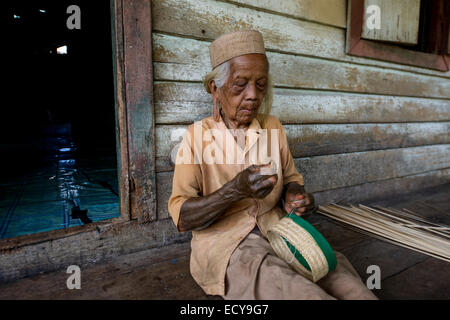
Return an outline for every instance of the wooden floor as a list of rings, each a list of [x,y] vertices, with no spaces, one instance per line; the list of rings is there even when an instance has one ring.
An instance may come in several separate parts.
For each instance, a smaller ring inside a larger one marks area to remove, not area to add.
[[[220,299],[220,297],[206,296],[193,280],[189,272],[189,243],[184,243],[135,253],[118,257],[113,261],[84,268],[81,271],[81,290],[67,290],[66,283],[68,275],[65,271],[43,274],[0,286],[0,299]],[[308,219],[329,241],[335,249],[345,254],[360,274],[364,282],[369,275],[365,272],[369,265],[378,265],[381,270],[381,289],[373,291],[380,299],[450,299],[450,264],[445,262],[356,232],[343,227],[320,215],[315,215]],[[368,203],[399,208],[408,208],[430,219],[450,225],[450,184],[391,199],[382,199]]]

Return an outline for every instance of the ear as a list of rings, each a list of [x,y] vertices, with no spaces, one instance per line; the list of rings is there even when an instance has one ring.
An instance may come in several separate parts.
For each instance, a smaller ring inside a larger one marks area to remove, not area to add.
[[[210,92],[213,97],[215,97],[213,96],[217,94],[217,89],[218,89],[216,85],[214,80],[212,79],[211,79],[208,84],[210,91]]]

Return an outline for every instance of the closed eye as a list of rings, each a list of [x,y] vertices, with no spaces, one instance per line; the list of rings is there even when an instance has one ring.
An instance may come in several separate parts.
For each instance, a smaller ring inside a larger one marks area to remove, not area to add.
[[[257,85],[260,89],[265,89],[266,87],[266,82],[258,82]]]
[[[246,82],[245,81],[239,81],[233,84],[240,87],[244,87],[246,84]]]

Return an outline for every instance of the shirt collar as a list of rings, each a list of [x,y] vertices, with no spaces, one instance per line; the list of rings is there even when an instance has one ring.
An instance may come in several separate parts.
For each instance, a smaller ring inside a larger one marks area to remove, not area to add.
[[[257,118],[256,116],[251,122],[248,129],[247,128],[245,151],[244,149],[244,154],[248,152],[255,144],[257,142],[260,135],[260,131],[261,127],[260,123]],[[222,118],[222,116],[220,116],[220,121],[218,122],[214,121],[218,129],[223,130],[225,131],[225,135],[227,140],[232,141],[236,144],[237,144],[233,136],[230,132],[230,131],[225,124]],[[238,149],[242,150],[238,145]]]

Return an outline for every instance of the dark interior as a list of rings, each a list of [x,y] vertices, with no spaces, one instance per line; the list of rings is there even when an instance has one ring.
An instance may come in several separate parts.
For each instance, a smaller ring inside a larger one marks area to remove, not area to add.
[[[4,238],[73,226],[118,216],[118,203],[115,124],[110,5],[109,0],[95,1],[72,1],[10,1],[3,13],[7,24],[3,50],[6,54],[6,88],[3,95],[3,109],[0,128],[0,155],[2,159],[0,186],[0,238]],[[80,29],[69,29],[67,25],[68,18],[73,25],[75,11],[66,12],[70,5],[77,5],[80,9],[79,19]],[[67,46],[67,54],[58,54],[56,48]],[[59,214],[64,218],[58,219],[52,216]],[[95,206],[108,204],[104,208]],[[18,222],[14,232],[13,225]]]

